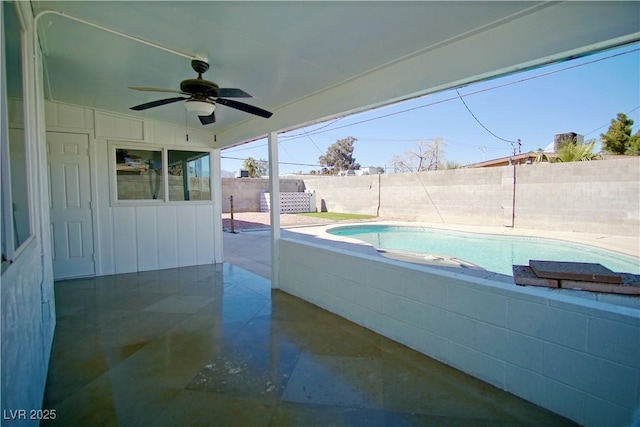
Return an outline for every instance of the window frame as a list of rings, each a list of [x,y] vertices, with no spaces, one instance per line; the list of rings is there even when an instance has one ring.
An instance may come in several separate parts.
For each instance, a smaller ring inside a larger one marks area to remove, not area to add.
[[[4,44],[6,39],[5,30],[4,1],[3,8],[0,12],[0,18],[2,22],[2,66],[1,97],[2,107],[1,111],[2,129],[2,134],[0,146],[1,194],[0,202],[2,206],[2,272],[11,263],[15,261],[25,249],[36,237],[36,229],[34,215],[34,193],[32,175],[32,152],[30,143],[32,134],[27,118],[29,117],[27,109],[31,104],[31,92],[28,86],[30,64],[27,53],[29,40],[21,9],[13,2],[8,2],[14,9],[20,30],[20,77],[22,81],[21,94],[21,119],[23,136],[24,152],[24,173],[26,197],[26,210],[28,230],[28,236],[17,246],[14,234],[15,226],[13,204],[10,147],[10,124],[8,115],[9,105],[9,98],[7,92],[6,46]]]
[[[110,203],[110,207],[132,207],[155,206],[171,206],[175,205],[180,206],[209,205],[213,204],[213,149],[206,147],[198,147],[174,145],[162,145],[119,140],[108,140],[109,168],[109,181]],[[162,177],[162,196],[157,199],[141,199],[119,200],[117,196],[116,150],[119,149],[161,151],[162,167],[163,172]],[[211,190],[211,198],[206,200],[169,200],[169,193],[168,164],[168,151],[188,151],[196,153],[205,153],[209,155],[209,183]]]

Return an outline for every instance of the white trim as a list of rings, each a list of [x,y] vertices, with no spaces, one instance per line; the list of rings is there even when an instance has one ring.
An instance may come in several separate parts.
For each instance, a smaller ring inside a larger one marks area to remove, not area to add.
[[[214,149],[211,156],[210,173],[212,180],[211,190],[212,192],[213,209],[214,255],[214,263],[222,263],[224,260],[224,254],[222,232],[223,234],[222,209],[222,189],[221,166],[221,149]]]
[[[166,206],[178,206],[209,205],[214,204],[213,199],[213,187],[214,183],[213,176],[214,172],[211,160],[214,154],[214,149],[205,147],[195,147],[179,145],[163,145],[144,143],[137,141],[112,139],[108,139],[107,143],[109,167],[109,185],[110,207]],[[163,187],[163,192],[162,197],[154,200],[145,199],[135,200],[117,200],[117,176],[115,168],[116,164],[115,149],[120,148],[139,150],[156,151],[161,151],[162,167],[164,171],[168,171],[168,151],[185,151],[197,153],[208,153],[210,159],[209,182],[212,200],[202,200],[174,201],[169,200],[169,194],[168,175],[164,173],[162,177]]]
[[[1,62],[0,66],[1,70],[0,77],[0,125],[0,142],[0,168],[2,188],[0,194],[2,206],[7,208],[2,211],[3,216],[2,221],[3,227],[2,231],[3,243],[2,249],[7,260],[10,261],[14,259],[14,247],[12,233],[12,224],[11,203],[10,167],[9,156],[8,121],[8,101],[6,87],[5,52],[4,19],[3,6],[0,9],[0,32],[3,40],[0,44]]]
[[[36,237],[36,213],[32,173],[38,169],[33,167],[37,151],[32,149],[32,145],[36,139],[31,124],[32,119],[27,109],[35,101],[35,94],[30,84],[32,70],[28,53],[29,43],[28,34],[22,9],[14,4],[14,9],[20,28],[20,49],[22,92],[22,128],[18,128],[23,132],[24,164],[24,175],[26,192],[28,235],[23,242],[16,247],[14,232],[14,226],[11,166],[8,109],[8,100],[6,88],[6,54],[4,42],[5,38],[4,11],[0,12],[1,28],[3,39],[0,49],[2,63],[1,100],[1,149],[2,191],[1,202],[4,207],[4,227],[2,231],[4,238],[3,250],[7,261],[13,262]]]
[[[280,223],[280,205],[279,201],[280,197],[278,153],[278,132],[269,132],[268,137],[269,161],[269,184],[271,196],[270,222],[271,238],[271,285],[272,289],[279,289],[280,283],[280,254],[279,245],[281,236]]]

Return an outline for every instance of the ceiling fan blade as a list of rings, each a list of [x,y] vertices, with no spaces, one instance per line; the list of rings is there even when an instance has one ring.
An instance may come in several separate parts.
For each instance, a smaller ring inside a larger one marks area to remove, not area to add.
[[[215,112],[212,112],[211,115],[207,116],[198,116],[202,125],[206,125],[210,124],[215,123]]]
[[[190,99],[188,98],[181,97],[177,97],[175,98],[171,98],[160,100],[150,102],[129,108],[136,111],[138,111],[145,110],[151,108],[180,101],[183,100]]]
[[[217,96],[226,97],[243,97],[248,98],[252,97],[251,95],[244,91],[240,89],[236,88],[218,88],[217,91]]]
[[[150,87],[127,87],[130,89],[141,91],[161,92],[174,93],[183,93],[183,92],[171,89],[167,89]]]
[[[262,117],[267,118],[271,117],[273,113],[251,105],[236,101],[222,98],[216,98],[215,102],[232,108]]]

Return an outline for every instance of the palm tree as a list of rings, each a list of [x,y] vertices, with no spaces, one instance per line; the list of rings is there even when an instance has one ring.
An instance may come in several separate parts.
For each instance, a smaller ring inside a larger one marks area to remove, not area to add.
[[[562,162],[585,161],[590,161],[598,158],[598,155],[592,152],[596,141],[592,140],[585,144],[579,144],[574,140],[570,140],[561,145],[556,152],[557,157],[554,159],[547,157],[548,161]]]

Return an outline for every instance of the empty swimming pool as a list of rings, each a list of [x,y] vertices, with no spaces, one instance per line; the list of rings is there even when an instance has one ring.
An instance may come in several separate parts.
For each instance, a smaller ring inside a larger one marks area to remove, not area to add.
[[[378,249],[397,250],[451,257],[477,265],[487,270],[512,276],[512,264],[527,265],[530,259],[599,263],[613,271],[640,274],[640,259],[618,253],[584,245],[549,239],[469,233],[418,227],[378,225],[358,225],[338,227],[327,230],[330,234],[353,238],[369,243]]]

